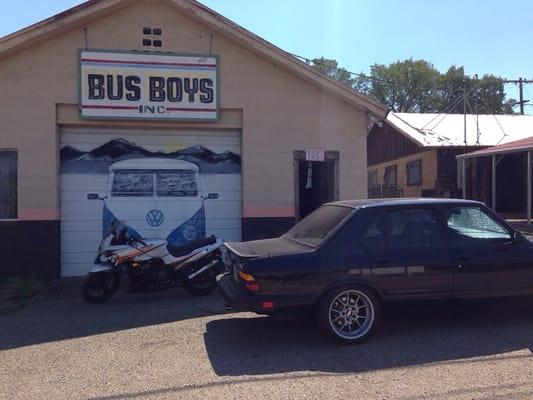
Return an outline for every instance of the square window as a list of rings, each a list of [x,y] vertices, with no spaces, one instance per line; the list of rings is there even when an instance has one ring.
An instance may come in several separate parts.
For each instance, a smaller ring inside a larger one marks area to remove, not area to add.
[[[152,34],[152,29],[148,27],[144,27],[143,29],[143,33],[144,35],[148,35]]]
[[[371,170],[373,171],[368,171],[368,187],[374,187],[378,185],[377,170]]]
[[[162,47],[162,41],[160,40],[154,40],[153,42],[153,46],[156,47]]]
[[[418,160],[407,163],[406,168],[407,181],[407,185],[420,185],[422,182],[421,160]]]
[[[384,184],[393,186],[397,185],[397,167],[398,166],[394,165],[393,166],[389,166],[385,168],[384,180]]]
[[[153,31],[153,35],[160,36],[162,35],[162,29],[160,28],[154,28]]]
[[[151,46],[152,42],[150,39],[143,39],[143,46]]]
[[[11,150],[0,150],[0,219],[17,219],[17,160],[18,156],[17,151]]]

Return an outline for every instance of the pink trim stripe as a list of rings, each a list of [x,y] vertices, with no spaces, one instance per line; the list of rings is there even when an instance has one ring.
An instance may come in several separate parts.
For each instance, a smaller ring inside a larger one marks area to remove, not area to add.
[[[59,213],[57,209],[53,208],[26,208],[24,209],[20,209],[18,215],[18,220],[54,220],[58,219]]]
[[[133,109],[138,109],[138,107],[136,106],[116,106],[98,105],[83,105],[82,108],[93,109],[128,109],[126,110]]]
[[[187,108],[168,107],[165,109],[172,111],[183,111],[202,112],[215,112],[218,110],[216,109],[205,109]]]
[[[105,63],[126,64],[130,64],[153,65],[162,65],[181,66],[204,67],[216,67],[216,64],[180,63],[159,62],[145,61],[133,61],[113,60],[91,59],[86,58],[82,58],[81,61],[84,62],[94,62]]]
[[[247,218],[256,217],[295,217],[295,210],[294,206],[275,206],[261,207],[245,206],[243,210],[243,217]]]

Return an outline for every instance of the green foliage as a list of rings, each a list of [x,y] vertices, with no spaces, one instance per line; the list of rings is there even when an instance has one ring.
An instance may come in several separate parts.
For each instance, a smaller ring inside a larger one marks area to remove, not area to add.
[[[8,279],[7,286],[7,297],[9,298],[18,300],[34,298],[42,292],[44,288],[43,281],[32,275],[28,278],[24,278],[14,277]]]
[[[486,75],[479,79],[465,75],[463,67],[451,66],[445,73],[441,73],[430,63],[424,60],[416,60],[410,59],[395,62],[389,65],[375,64],[370,67],[370,76],[355,76],[349,73],[346,69],[339,67],[336,60],[321,58],[312,60],[312,67],[361,93],[365,94],[386,105],[394,112],[419,112],[426,113],[437,112],[464,113],[464,104],[461,99],[465,90],[468,94],[466,104],[468,113],[493,114],[513,113],[510,101],[506,101],[503,79],[492,75]]]

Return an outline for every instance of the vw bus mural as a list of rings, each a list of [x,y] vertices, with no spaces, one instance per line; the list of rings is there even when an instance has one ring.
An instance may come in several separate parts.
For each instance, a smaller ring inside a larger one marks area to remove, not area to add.
[[[106,232],[114,220],[121,220],[126,222],[130,235],[151,238],[165,238],[170,243],[177,245],[206,236],[204,199],[218,199],[218,194],[212,193],[204,197],[199,169],[196,164],[181,160],[161,158],[143,158],[141,159],[131,159],[115,162],[110,166],[105,195],[102,199],[104,203],[103,210],[103,232]],[[88,198],[101,198],[94,194],[89,194]]]

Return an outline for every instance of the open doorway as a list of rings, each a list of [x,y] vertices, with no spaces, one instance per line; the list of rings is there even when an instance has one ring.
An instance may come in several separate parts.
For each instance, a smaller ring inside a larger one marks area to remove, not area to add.
[[[306,161],[304,152],[295,152],[296,214],[297,220],[301,220],[321,205],[338,199],[338,152],[327,152],[324,161]]]

